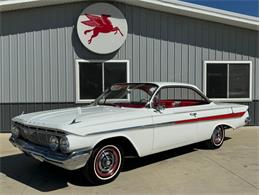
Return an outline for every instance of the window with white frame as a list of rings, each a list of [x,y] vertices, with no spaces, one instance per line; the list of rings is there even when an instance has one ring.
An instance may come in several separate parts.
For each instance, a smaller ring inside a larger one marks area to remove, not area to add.
[[[252,61],[205,61],[204,66],[204,91],[208,98],[215,100],[234,101],[251,101],[252,86],[251,85],[252,75],[251,71],[252,67]]]
[[[127,60],[119,60],[99,61],[95,60],[91,61],[77,59],[76,62],[76,102],[90,102],[97,98],[101,93],[115,83],[123,83],[129,81],[128,71],[129,61]]]

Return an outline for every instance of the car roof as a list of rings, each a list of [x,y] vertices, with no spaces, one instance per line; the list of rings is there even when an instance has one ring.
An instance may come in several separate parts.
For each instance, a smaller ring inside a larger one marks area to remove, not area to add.
[[[209,102],[210,102],[210,101],[198,87],[194,85],[186,83],[174,82],[138,82],[136,83],[126,83],[129,84],[149,84],[158,86],[160,88],[167,86],[176,86],[181,87],[179,86],[186,87],[190,87],[195,89],[199,92],[200,92],[203,97]],[[116,83],[119,84],[126,84],[124,83]]]
[[[157,85],[160,87],[167,86],[184,86],[193,87],[197,89],[199,88],[194,85],[186,83],[172,82],[147,82],[149,83]]]
[[[199,88],[194,85],[186,83],[172,82],[135,82],[131,83],[126,83],[129,84],[151,84],[156,85],[160,88],[166,86],[179,86],[188,87],[192,87],[197,89],[200,90]],[[125,84],[123,83],[116,83],[119,84]]]

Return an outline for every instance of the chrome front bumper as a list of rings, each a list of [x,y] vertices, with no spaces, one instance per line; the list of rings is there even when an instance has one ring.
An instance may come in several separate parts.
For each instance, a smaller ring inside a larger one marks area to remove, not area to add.
[[[75,151],[69,154],[64,154],[51,151],[49,148],[44,147],[31,143],[25,142],[24,140],[20,139],[15,139],[12,137],[10,137],[9,141],[16,147],[18,148],[26,154],[30,155],[31,156],[40,161],[44,161],[50,163],[68,170],[75,170],[85,166],[91,154],[92,150],[92,149],[88,148]]]

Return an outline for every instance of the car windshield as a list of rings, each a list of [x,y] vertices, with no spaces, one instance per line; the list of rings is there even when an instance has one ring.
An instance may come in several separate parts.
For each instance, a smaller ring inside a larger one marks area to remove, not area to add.
[[[134,84],[136,83],[119,83],[121,84],[116,84],[112,85],[109,89],[105,90],[92,104],[93,105],[104,105],[115,106],[124,107],[137,108],[141,108],[145,107],[158,87],[158,86],[154,84],[143,83]]]

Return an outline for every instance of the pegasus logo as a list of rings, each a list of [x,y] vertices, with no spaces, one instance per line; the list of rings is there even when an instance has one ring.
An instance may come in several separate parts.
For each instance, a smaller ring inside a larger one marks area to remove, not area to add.
[[[99,34],[100,33],[107,33],[114,32],[114,34],[118,34],[116,33],[118,32],[123,36],[122,32],[120,30],[116,25],[115,28],[109,18],[110,17],[112,17],[109,15],[101,14],[101,16],[98,16],[89,14],[85,14],[85,16],[90,20],[85,21],[81,21],[83,24],[94,28],[87,30],[84,31],[84,34],[87,35],[87,33],[92,32],[94,32],[93,33],[89,40],[88,39],[88,44],[91,44],[93,38],[97,37]]]

